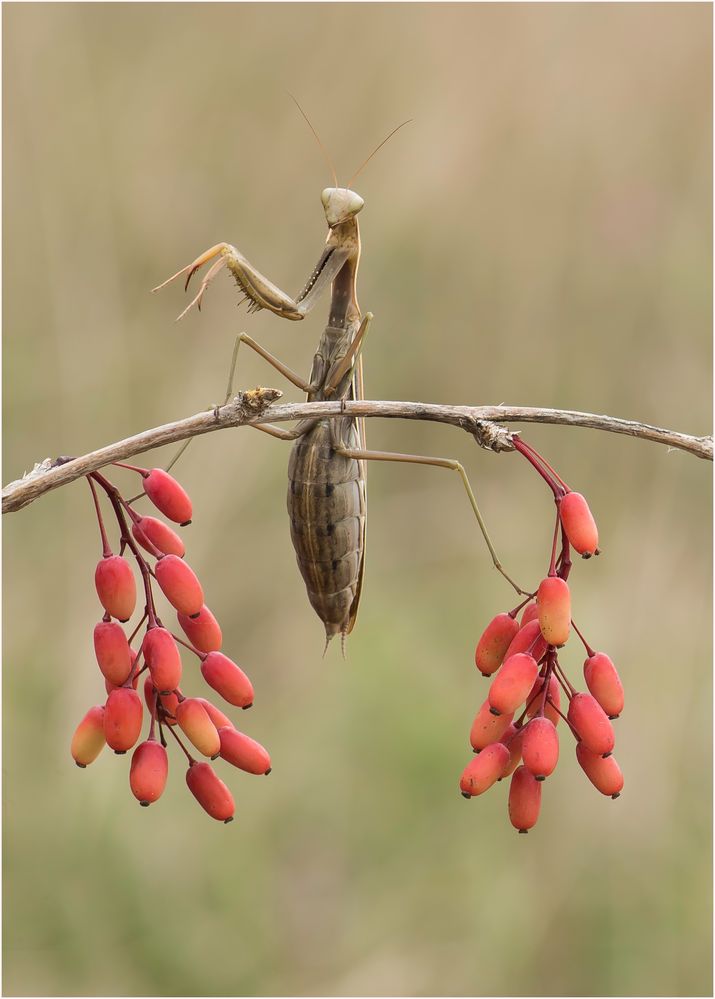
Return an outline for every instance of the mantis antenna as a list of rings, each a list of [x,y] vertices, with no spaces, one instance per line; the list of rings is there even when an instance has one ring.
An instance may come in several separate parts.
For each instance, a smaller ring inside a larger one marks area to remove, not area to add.
[[[362,171],[375,154],[386,144],[389,139],[397,133],[400,129],[414,120],[415,119],[408,119],[393,129],[369,155],[351,177],[346,186],[349,190],[351,186],[352,182]]]
[[[331,171],[336,189],[339,185],[337,175],[332,159],[329,154],[312,123],[296,98],[289,92],[287,92],[297,107],[302,116],[310,128],[317,142],[327,161]]]

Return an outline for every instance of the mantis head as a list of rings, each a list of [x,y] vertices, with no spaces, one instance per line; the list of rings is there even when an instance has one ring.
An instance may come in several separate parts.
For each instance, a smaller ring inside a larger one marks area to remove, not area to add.
[[[321,199],[325,212],[326,220],[330,228],[350,220],[363,208],[364,200],[357,193],[347,188],[336,187],[332,188],[326,188],[321,195]]]

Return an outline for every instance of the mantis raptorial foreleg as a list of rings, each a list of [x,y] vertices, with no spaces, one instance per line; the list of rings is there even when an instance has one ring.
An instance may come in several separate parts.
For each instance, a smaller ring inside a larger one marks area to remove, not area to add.
[[[458,472],[468,496],[470,503],[491,556],[494,566],[511,585],[519,595],[527,595],[527,591],[518,586],[505,571],[496,553],[480,510],[474,493],[465,470],[461,463],[454,459],[414,455],[373,450],[355,449],[344,447],[341,442],[336,440],[334,444],[334,449],[337,454],[358,460],[366,460],[387,461],[418,464],[449,469]]]

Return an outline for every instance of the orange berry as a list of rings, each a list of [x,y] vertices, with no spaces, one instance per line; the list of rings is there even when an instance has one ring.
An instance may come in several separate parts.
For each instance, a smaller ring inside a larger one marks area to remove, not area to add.
[[[166,555],[157,561],[154,571],[158,583],[162,591],[168,600],[176,610],[189,616],[199,614],[204,604],[204,597],[201,585],[195,574],[187,564],[176,555]]]
[[[132,756],[129,778],[131,791],[143,807],[147,806],[158,799],[164,791],[168,775],[168,756],[165,748],[156,739],[150,739],[138,745]]]
[[[543,779],[551,774],[556,766],[559,754],[559,742],[556,728],[550,720],[542,716],[536,716],[525,726],[522,744],[522,755],[524,764],[537,779]]]
[[[132,688],[122,687],[112,691],[109,695],[105,706],[104,717],[104,730],[107,743],[116,753],[121,754],[133,747],[140,735],[143,711],[141,701],[137,693]]]
[[[531,656],[524,653],[519,653],[506,660],[490,686],[488,697],[490,707],[499,714],[514,712],[519,705],[523,703],[532,687],[538,673],[538,666],[536,660]]]
[[[156,555],[153,549],[157,549],[164,554],[172,554],[182,558],[185,553],[185,546],[183,541],[169,526],[159,519],[149,516],[145,516],[132,523],[131,531],[136,541],[151,554]]]
[[[593,753],[581,742],[576,745],[576,753],[578,762],[586,775],[594,786],[603,794],[615,798],[620,795],[624,783],[622,773],[615,757],[611,755],[604,759],[600,754]]]
[[[471,760],[464,769],[460,779],[460,789],[465,798],[480,795],[490,788],[503,774],[510,761],[510,751],[502,742],[495,742],[484,748],[480,754]]]
[[[519,630],[519,623],[506,612],[498,615],[490,622],[480,638],[475,653],[475,663],[480,672],[486,676],[491,675],[501,666],[507,649]]]
[[[104,728],[104,706],[98,705],[89,709],[75,730],[71,743],[71,753],[78,767],[84,768],[93,762],[97,757],[106,743]]]
[[[271,763],[270,756],[265,748],[259,743],[232,727],[219,728],[218,733],[220,740],[220,757],[229,763],[251,774],[268,774],[271,769]]]
[[[177,705],[176,716],[179,726],[199,752],[212,759],[218,756],[221,746],[219,734],[208,713],[198,699],[192,698],[186,698]]]
[[[121,625],[115,622],[100,621],[94,628],[94,645],[95,653],[101,672],[108,681],[117,686],[122,686],[131,674],[134,659],[127,638]]]
[[[580,493],[569,492],[561,500],[559,504],[559,514],[561,522],[569,542],[576,551],[585,558],[590,557],[598,551],[598,529],[585,498]]]
[[[522,615],[520,624],[522,628],[530,622],[538,619],[538,606],[536,602],[532,602],[527,605],[524,610]]]
[[[136,603],[136,584],[132,570],[127,560],[118,555],[111,555],[101,560],[97,565],[95,572],[95,584],[98,596],[102,605],[109,614],[123,622],[129,620],[134,610]]]
[[[242,670],[230,659],[221,652],[210,652],[201,664],[201,671],[207,684],[215,690],[229,703],[242,708],[248,707],[253,703],[254,693],[251,682]]]
[[[603,756],[611,753],[615,744],[615,734],[610,721],[600,705],[591,694],[577,693],[571,698],[567,715],[568,719],[586,748],[599,755]]]
[[[525,833],[537,823],[541,802],[541,784],[533,775],[527,767],[522,765],[515,770],[511,780],[508,803],[509,817],[512,824],[521,833]]]
[[[162,469],[154,468],[142,479],[145,492],[154,505],[169,519],[184,526],[191,522],[192,514],[192,505],[189,497],[177,480]]]
[[[609,717],[616,718],[621,714],[624,706],[624,694],[623,687],[616,669],[611,659],[605,653],[596,653],[585,660],[584,667],[584,676],[589,690]]]
[[[570,593],[568,585],[564,580],[555,576],[543,579],[539,586],[537,596],[539,626],[545,641],[549,644],[559,647],[565,644],[568,638],[570,628],[571,608]]]
[[[148,630],[145,636],[143,644],[144,657],[148,665],[154,687],[161,693],[168,693],[176,689],[181,681],[182,669],[181,658],[177,644],[169,631],[161,627],[155,627]]]
[[[191,617],[182,613],[178,613],[178,621],[185,634],[193,646],[200,651],[207,653],[220,650],[222,643],[222,632],[217,620],[208,607],[203,605],[197,617]]]
[[[196,698],[204,707],[216,728],[227,727],[234,727],[232,721],[217,707],[213,703],[206,699],[200,697]]]
[[[538,620],[531,620],[522,626],[505,653],[504,661],[517,653],[528,653],[538,662],[546,652],[547,644],[541,633]]]
[[[470,734],[470,743],[475,751],[483,750],[488,745],[499,740],[509,726],[513,717],[513,713],[507,713],[496,716],[489,711],[490,705],[486,699],[481,706],[472,724]]]
[[[227,823],[233,820],[235,809],[234,801],[230,791],[218,777],[209,763],[192,763],[186,773],[186,781],[189,789],[201,806],[212,818]]]

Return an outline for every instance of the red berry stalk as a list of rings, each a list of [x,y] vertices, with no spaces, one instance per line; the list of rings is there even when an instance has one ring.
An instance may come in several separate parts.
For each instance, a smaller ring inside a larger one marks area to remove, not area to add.
[[[515,448],[542,477],[553,493],[557,513],[546,576],[528,598],[510,611],[500,613],[487,625],[476,646],[475,663],[480,673],[491,680],[488,693],[474,720],[470,734],[471,747],[478,756],[467,764],[460,778],[460,789],[465,798],[477,797],[506,777],[511,777],[508,801],[509,820],[518,831],[525,834],[539,819],[543,783],[554,773],[559,759],[558,725],[562,720],[575,741],[577,762],[593,785],[602,793],[617,798],[623,788],[623,777],[613,754],[615,735],[611,722],[622,713],[624,702],[623,688],[615,666],[606,654],[592,650],[573,621],[569,577],[572,567],[571,548],[585,559],[599,554],[597,527],[584,496],[572,490],[538,452],[516,435],[512,438]],[[588,693],[578,691],[569,681],[558,658],[573,631],[583,643],[587,656],[583,669]],[[565,715],[561,708],[562,691],[568,701]]]
[[[271,767],[269,753],[257,742],[236,729],[230,718],[208,699],[183,696],[180,686],[184,672],[182,648],[198,661],[203,679],[230,704],[248,709],[254,701],[253,685],[240,667],[221,651],[222,633],[217,619],[205,604],[203,589],[196,575],[184,561],[185,545],[175,530],[157,517],[139,516],[119,489],[101,472],[88,475],[100,536],[102,557],[95,571],[95,585],[104,614],[94,630],[94,651],[107,693],[106,703],[92,706],[80,723],[72,739],[71,752],[78,766],[85,768],[97,758],[106,743],[118,756],[133,750],[129,775],[130,790],[143,807],[160,799],[168,779],[169,759],[165,734],[168,729],[189,763],[186,782],[193,796],[210,816],[225,823],[232,820],[235,809],[231,793],[209,763],[195,759],[184,740],[201,756],[213,761],[220,759],[250,774],[269,774]],[[192,520],[191,500],[176,480],[161,469],[148,470],[122,465],[142,477],[145,494],[166,517],[184,526]],[[155,584],[171,606],[188,641],[175,635],[160,619],[157,608]],[[117,552],[112,548],[100,505],[99,491],[108,499],[118,531]],[[137,590],[132,561],[138,570],[144,595],[142,616],[128,636],[122,625],[130,620],[137,606]],[[140,743],[145,711],[137,689],[140,674],[145,674],[144,693],[149,727],[146,739]]]

